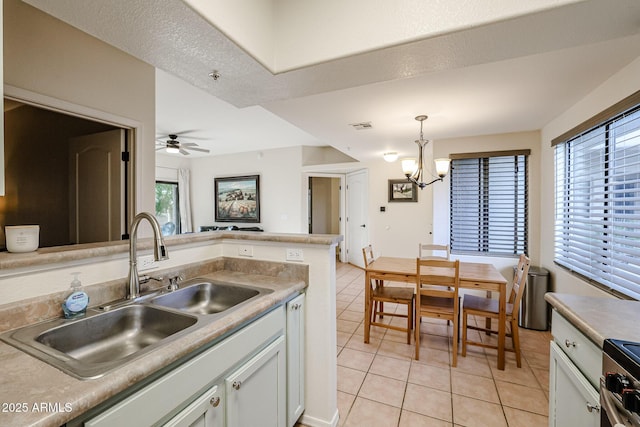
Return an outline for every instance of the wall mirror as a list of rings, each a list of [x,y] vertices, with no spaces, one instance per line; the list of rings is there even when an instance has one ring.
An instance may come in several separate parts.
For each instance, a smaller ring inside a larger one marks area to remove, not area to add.
[[[29,225],[36,224],[40,226],[40,247],[46,247],[120,240],[127,237],[128,219],[130,215],[133,184],[133,157],[130,153],[134,143],[134,130],[95,118],[49,108],[5,95],[4,100],[5,141],[5,196],[0,198],[0,248],[5,249],[4,225]]]

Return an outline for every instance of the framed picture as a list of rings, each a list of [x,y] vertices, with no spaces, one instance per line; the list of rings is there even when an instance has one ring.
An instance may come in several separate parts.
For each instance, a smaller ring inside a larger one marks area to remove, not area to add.
[[[406,179],[397,179],[393,180],[388,180],[388,202],[417,202],[417,185],[411,182]]]
[[[252,175],[248,176],[228,177],[215,178],[215,222],[229,222],[260,223],[259,179],[259,175]]]

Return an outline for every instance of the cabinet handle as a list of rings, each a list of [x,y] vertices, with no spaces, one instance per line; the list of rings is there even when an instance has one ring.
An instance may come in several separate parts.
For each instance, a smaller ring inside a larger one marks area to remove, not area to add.
[[[590,413],[594,411],[594,409],[597,413],[600,411],[600,407],[597,405],[593,405],[588,402],[586,404],[587,409]]]
[[[235,381],[232,383],[232,387],[236,390],[239,390],[241,386],[241,381]]]
[[[296,303],[294,304],[293,304],[291,308],[293,309],[291,310],[298,310],[301,306],[300,304]]]
[[[568,348],[572,347],[576,347],[576,343],[574,342],[569,341],[569,339],[566,339],[565,342],[565,346]]]
[[[216,396],[210,399],[210,404],[214,407],[218,407],[220,403],[220,397]]]

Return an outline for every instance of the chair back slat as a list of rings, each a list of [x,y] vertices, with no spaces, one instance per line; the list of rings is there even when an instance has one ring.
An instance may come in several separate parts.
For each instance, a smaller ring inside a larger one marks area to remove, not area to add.
[[[370,245],[369,245],[363,248],[362,249],[362,250],[364,261],[365,268],[375,260],[374,258],[372,246]]]
[[[422,259],[443,259],[450,260],[450,249],[449,245],[433,244],[425,244],[419,243],[419,253],[418,257]]]
[[[417,266],[416,271],[416,292],[425,295],[447,297],[451,298],[458,294],[459,280],[459,260],[452,261],[439,259],[423,259],[417,258],[416,263]]]
[[[523,296],[527,280],[528,273],[530,265],[530,259],[525,254],[521,254],[519,260],[514,277],[513,287],[510,295],[509,302],[513,304],[513,317],[517,316],[518,314],[520,303]]]

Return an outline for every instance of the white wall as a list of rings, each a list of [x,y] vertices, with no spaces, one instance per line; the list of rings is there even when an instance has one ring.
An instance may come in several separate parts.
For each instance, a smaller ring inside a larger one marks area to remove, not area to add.
[[[542,129],[541,153],[542,157],[540,210],[541,216],[540,251],[542,265],[551,270],[556,292],[595,296],[609,296],[604,292],[590,285],[583,280],[553,263],[554,249],[554,151],[551,145],[551,140],[635,92],[640,90],[640,57],[618,72],[580,101]]]
[[[260,226],[266,231],[281,233],[307,233],[302,224],[302,202],[301,198],[303,181],[301,166],[301,147],[288,148],[191,159],[190,164],[192,183],[193,223],[196,231],[203,225],[217,225]],[[219,177],[253,175],[260,174],[260,208],[261,220],[260,224],[250,223],[216,223],[214,213],[214,178]],[[169,165],[165,161],[163,165]]]
[[[367,164],[369,171],[369,235],[375,256],[417,257],[419,242],[427,243],[432,241],[432,196],[433,186],[429,186],[422,190],[418,189],[418,202],[388,202],[388,179],[405,179],[400,162],[387,163],[382,159]],[[428,151],[428,146],[425,152],[426,158],[432,158]],[[385,207],[385,212],[380,211],[380,207]],[[444,183],[436,183],[438,187]]]

